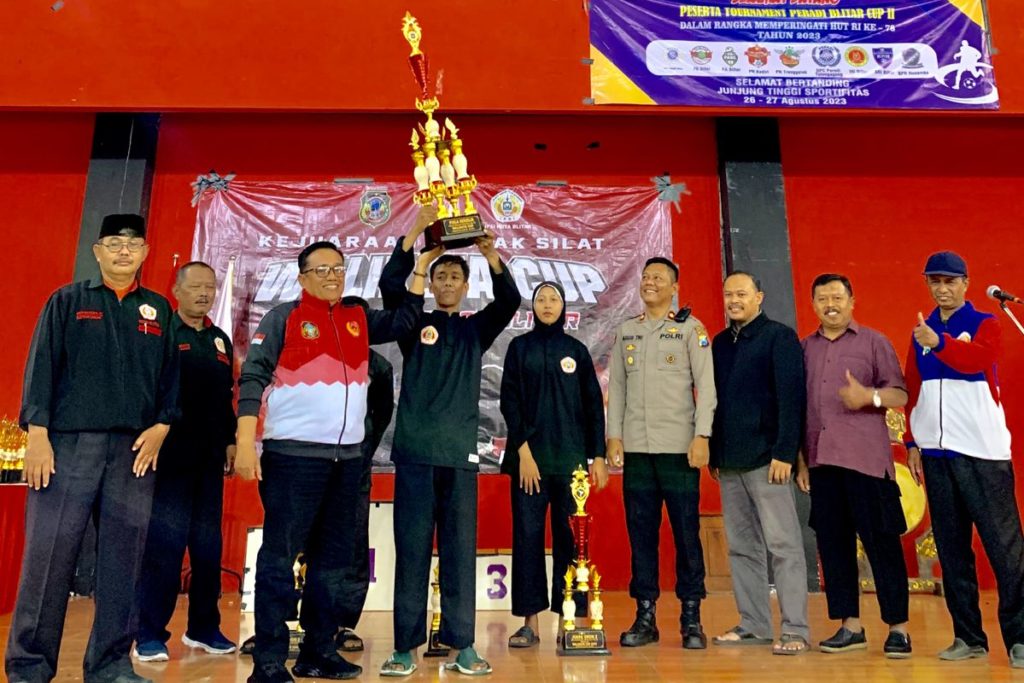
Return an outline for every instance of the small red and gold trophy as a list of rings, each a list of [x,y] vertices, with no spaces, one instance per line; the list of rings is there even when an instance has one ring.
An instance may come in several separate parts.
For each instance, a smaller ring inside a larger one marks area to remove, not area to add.
[[[589,559],[589,547],[592,519],[586,511],[586,504],[590,490],[589,474],[581,467],[576,467],[570,489],[578,510],[568,518],[575,542],[576,555],[574,563],[568,567],[564,576],[565,582],[564,600],[562,606],[562,633],[557,649],[558,655],[610,655],[603,626],[603,604],[601,600],[600,577],[595,564]],[[576,604],[573,598],[574,590],[589,595],[590,628],[581,628],[576,625]]]
[[[431,585],[431,596],[430,600],[432,613],[429,630],[427,649],[424,654],[425,657],[447,657],[451,649],[440,641],[441,609],[441,599],[439,573],[439,563],[434,567]]]
[[[471,194],[477,185],[476,177],[469,174],[463,139],[459,137],[459,131],[450,118],[446,118],[443,129],[434,115],[440,105],[436,95],[431,96],[428,78],[428,64],[426,56],[419,48],[423,33],[416,19],[408,11],[403,20],[402,32],[411,48],[409,62],[419,90],[415,103],[416,108],[426,116],[426,121],[413,129],[409,144],[413,151],[411,155],[415,165],[413,174],[417,187],[413,195],[414,202],[422,206],[436,205],[439,219],[426,229],[425,236],[427,250],[441,244],[447,250],[471,246],[477,238],[485,236],[484,224],[472,200]]]

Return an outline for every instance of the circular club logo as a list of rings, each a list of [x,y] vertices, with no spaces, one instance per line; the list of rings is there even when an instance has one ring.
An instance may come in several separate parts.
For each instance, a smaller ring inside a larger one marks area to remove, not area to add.
[[[863,67],[868,63],[869,55],[866,49],[858,46],[851,46],[845,52],[845,59],[852,67]]]
[[[826,45],[822,45],[814,48],[812,52],[812,58],[816,64],[822,67],[834,67],[839,64],[842,58],[840,51],[835,47]]]
[[[674,61],[678,59],[678,51],[675,49],[668,49],[666,55],[668,59]]]
[[[704,46],[697,46],[691,49],[690,54],[694,64],[701,65],[706,65],[712,60],[713,54],[711,50]]]
[[[744,53],[747,58],[750,65],[756,67],[763,67],[767,65],[770,54],[770,50],[762,46],[756,45],[747,49]]]
[[[504,189],[493,197],[491,202],[491,206],[495,219],[501,223],[512,223],[517,221],[521,218],[525,203],[524,198],[511,189]]]

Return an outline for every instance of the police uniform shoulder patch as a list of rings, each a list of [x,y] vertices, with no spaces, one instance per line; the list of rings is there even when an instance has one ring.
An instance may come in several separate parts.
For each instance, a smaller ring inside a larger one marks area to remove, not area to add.
[[[705,328],[702,324],[697,324],[695,331],[699,347],[707,347],[710,345],[710,341],[707,332]]]
[[[218,352],[223,353],[221,354],[226,354],[226,345],[223,339],[219,337],[214,337],[214,344]]]
[[[420,342],[426,345],[434,345],[438,339],[438,331],[433,325],[429,325],[421,329]]]
[[[313,323],[305,320],[301,325],[301,333],[302,337],[308,340],[314,340],[320,337],[319,327]]]
[[[349,334],[354,337],[358,337],[360,333],[360,324],[356,321],[348,321],[346,324],[346,329]]]
[[[560,364],[562,371],[567,374],[571,374],[575,372],[577,367],[577,362],[571,357],[567,356],[561,359]]]
[[[152,306],[148,304],[143,304],[139,306],[139,312],[142,317],[146,320],[150,320],[151,321],[157,319],[157,310]]]

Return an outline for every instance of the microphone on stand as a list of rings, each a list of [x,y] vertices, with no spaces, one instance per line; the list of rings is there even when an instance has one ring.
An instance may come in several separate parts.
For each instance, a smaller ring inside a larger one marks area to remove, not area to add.
[[[999,285],[990,285],[986,291],[988,297],[1001,303],[1007,302],[1019,304],[1024,304],[1024,300],[1021,299],[999,288]]]

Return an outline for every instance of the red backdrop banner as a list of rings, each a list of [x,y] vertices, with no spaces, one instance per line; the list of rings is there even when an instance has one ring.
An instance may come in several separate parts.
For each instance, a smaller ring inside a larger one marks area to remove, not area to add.
[[[358,185],[315,182],[230,182],[225,189],[206,189],[199,198],[192,257],[213,265],[222,281],[233,258],[232,336],[239,359],[244,357],[251,336],[263,315],[274,306],[299,296],[297,253],[316,240],[330,240],[344,251],[347,265],[345,295],[358,295],[379,307],[378,279],[388,257],[413,222],[417,209],[410,199],[414,185],[398,183]],[[566,289],[567,328],[591,349],[603,386],[607,386],[607,359],[616,325],[641,310],[637,278],[647,257],[671,254],[671,216],[654,187],[616,187],[512,185],[483,184],[474,193],[474,201],[527,303],[537,283],[554,279]],[[513,337],[532,328],[532,309],[526,302],[484,358],[478,450],[482,461],[492,472],[504,449],[505,426],[497,406],[505,348]],[[462,251],[470,265],[469,292],[463,307],[467,312],[481,309],[494,298],[486,260],[472,247]],[[398,379],[402,360],[396,346],[388,344],[380,349],[395,366]],[[391,437],[387,435],[378,454],[379,465],[388,464]]]

